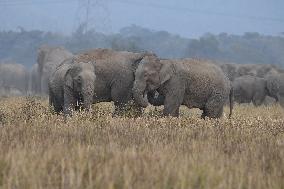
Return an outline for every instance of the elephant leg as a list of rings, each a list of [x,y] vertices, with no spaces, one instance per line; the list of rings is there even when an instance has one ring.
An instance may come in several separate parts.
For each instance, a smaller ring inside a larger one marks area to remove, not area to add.
[[[207,114],[205,107],[199,110],[202,110],[202,113],[201,118],[204,119],[206,118],[206,114]]]
[[[57,99],[51,90],[50,92],[49,90],[49,104],[51,108],[53,105],[54,111],[55,112],[58,114],[62,111],[63,111],[62,102],[61,102],[58,100]]]
[[[77,100],[71,91],[67,90],[65,90],[64,95],[64,108],[63,106],[64,115],[71,115],[72,109],[73,111],[76,105],[77,101]]]
[[[276,103],[277,101],[279,104],[280,100],[280,96],[281,95],[277,94],[275,96]]]
[[[54,96],[52,91],[50,89],[49,91],[49,105],[50,107],[53,106],[54,102]]]
[[[141,117],[143,113],[143,108],[139,105],[137,103],[133,102],[131,106],[132,111],[134,115],[134,117]]]
[[[115,109],[112,115],[113,117],[122,116],[124,112],[124,109],[126,105],[116,102],[114,102]]]
[[[253,97],[252,101],[254,105],[255,106],[259,106],[263,104],[265,97],[265,96],[259,93],[256,93]]]
[[[55,99],[54,102],[53,107],[54,105],[54,111],[58,114],[62,111],[63,111],[62,101],[61,103],[60,101]]]
[[[221,117],[223,113],[224,99],[221,95],[217,95],[209,99],[205,106],[203,110],[202,118],[208,117],[211,118],[219,118]]]
[[[111,89],[111,97],[114,102],[115,108],[115,112],[114,110],[113,116],[118,116],[123,115],[128,108],[131,100],[131,98],[132,92],[131,94],[132,85],[127,83],[128,82],[122,83],[124,82],[119,82],[121,83],[114,84]]]
[[[204,114],[202,114],[202,119],[205,119],[205,117],[214,118],[220,118],[222,116],[223,112],[223,106],[219,107],[217,107],[217,108],[213,110],[209,108],[207,110],[206,108]]]
[[[168,92],[165,96],[164,105],[163,115],[165,116],[169,116],[178,117],[179,115],[179,107],[181,106],[184,96],[184,89],[180,89],[176,90],[177,89],[171,89],[173,90],[168,90]]]

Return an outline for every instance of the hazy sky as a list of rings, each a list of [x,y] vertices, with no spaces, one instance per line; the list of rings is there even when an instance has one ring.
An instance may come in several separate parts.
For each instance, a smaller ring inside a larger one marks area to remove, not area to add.
[[[99,31],[108,32],[118,32],[120,28],[134,24],[156,30],[164,30],[187,37],[197,37],[207,32],[216,33],[226,32],[232,34],[241,34],[245,32],[258,32],[264,34],[278,35],[280,32],[284,32],[284,0],[103,0],[98,4],[98,0],[94,0],[95,3],[89,8],[89,28],[94,27]],[[49,31],[54,31],[64,33],[70,33],[75,30],[79,23],[86,20],[86,6],[83,4],[88,0],[0,0],[0,30],[17,29],[18,25],[28,29],[39,29]]]

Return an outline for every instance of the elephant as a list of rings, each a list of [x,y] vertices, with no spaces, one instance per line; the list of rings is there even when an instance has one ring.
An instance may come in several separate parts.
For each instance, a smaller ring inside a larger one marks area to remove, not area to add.
[[[45,45],[42,45],[38,50],[38,55],[37,59],[39,79],[39,86],[41,95],[45,95],[48,94],[48,80],[50,76],[53,72],[56,67],[66,59],[73,57],[73,54],[68,51],[62,47],[53,47]]]
[[[115,108],[113,116],[118,116],[125,112],[129,107],[130,104],[137,115],[142,115],[142,108],[133,101],[133,97],[132,90],[133,84],[135,77],[135,71],[143,58],[147,53],[135,53],[124,51],[117,51],[110,49],[100,49],[95,49],[76,55],[75,62],[85,62],[94,61],[96,79],[94,99],[93,98],[93,103],[104,102],[109,102],[113,101]]]
[[[278,73],[280,69],[274,65],[264,64],[239,64],[229,63],[225,63],[223,64],[219,64],[219,65],[228,78],[232,81],[237,78],[243,76],[248,75],[255,76],[263,78],[270,74],[277,73]]]
[[[76,110],[81,109],[89,110],[89,109],[93,102],[95,82],[96,78],[94,64],[91,62],[84,63],[86,62],[73,63],[73,58],[69,58],[71,59],[67,59],[57,67],[50,77],[48,82],[49,90],[49,102],[50,106],[53,106],[56,113],[63,111],[65,115],[71,115],[71,111],[75,109]]]
[[[271,74],[269,75],[265,78],[267,83],[267,87],[269,94],[269,96],[274,97],[272,98],[276,99],[276,102],[279,102],[282,107],[284,106],[284,73],[277,73],[275,74]]]
[[[34,95],[39,94],[40,94],[40,85],[39,80],[40,82],[40,77],[38,71],[38,65],[37,63],[33,65],[29,74],[29,82],[28,80],[29,86],[29,90],[30,94]]]
[[[276,104],[276,99],[272,97],[268,96],[267,95],[263,103],[264,106],[270,106]]]
[[[147,54],[141,61],[135,73],[135,79],[133,89],[133,96],[137,104],[138,104],[145,108],[148,104],[148,100],[146,97],[147,93],[157,90],[159,94],[163,97],[162,99],[164,107],[163,112],[163,116],[170,116],[179,117],[179,108],[182,104],[190,108],[198,108],[203,110],[202,118],[208,117],[211,118],[221,118],[223,111],[223,107],[228,99],[230,100],[230,115],[231,117],[233,106],[233,90],[230,81],[224,74],[220,68],[212,63],[191,59],[160,59],[154,54]]]
[[[266,97],[269,96],[271,97],[269,91],[267,87],[267,83],[266,79],[254,76],[246,75],[247,76],[242,76],[235,79],[233,82],[234,98],[235,102],[242,103],[248,103],[252,102],[255,106],[259,106],[263,104],[265,100]]]
[[[18,96],[25,95],[27,94],[28,86],[28,75],[29,75],[28,71],[23,65],[14,63],[3,63],[1,64],[0,65],[0,90],[8,96]]]

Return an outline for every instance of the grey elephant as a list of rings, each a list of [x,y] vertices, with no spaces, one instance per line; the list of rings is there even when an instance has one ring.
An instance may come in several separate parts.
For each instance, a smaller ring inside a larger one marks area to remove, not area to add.
[[[92,62],[82,63],[84,62],[77,63],[73,63],[73,58],[65,60],[61,65],[57,67],[49,79],[48,85],[49,87],[49,101],[50,105],[54,107],[55,112],[59,113],[59,112],[63,111],[65,115],[70,115],[72,110],[77,110],[81,108],[88,110],[93,102],[94,94],[95,80],[96,80],[94,64]]]
[[[129,108],[128,104],[129,105],[133,99],[132,90],[133,84],[135,77],[135,71],[146,53],[135,53],[124,51],[117,51],[109,49],[94,49],[76,56],[75,62],[91,62],[95,61],[95,72],[96,78],[95,92],[94,96],[93,103],[104,102],[108,102],[113,101],[115,106],[114,116],[120,115]],[[138,115],[142,113],[142,109],[138,104],[132,104],[132,108]]]
[[[45,45],[42,45],[38,50],[38,54],[37,61],[38,67],[39,83],[40,93],[43,95],[48,94],[48,80],[50,76],[53,72],[56,67],[66,59],[70,58],[74,55],[62,47],[53,47]]]
[[[0,89],[5,95],[9,96],[9,95],[13,96],[26,95],[28,90],[28,75],[29,75],[28,71],[23,65],[14,63],[4,63],[0,64]]]
[[[135,80],[133,88],[133,95],[136,102],[143,107],[148,106],[148,101],[145,95],[150,91],[157,90],[164,98],[164,107],[163,114],[166,116],[179,116],[179,108],[182,104],[190,108],[198,108],[203,110],[202,118],[208,117],[213,118],[220,118],[223,112],[223,107],[229,97],[230,101],[230,116],[231,116],[233,105],[233,91],[229,80],[218,66],[204,61],[199,61],[191,59],[183,59],[175,60],[159,59],[155,54],[151,54],[144,57],[138,67],[135,74]]]
[[[282,107],[284,106],[284,73],[277,73],[275,74],[271,74],[266,77],[267,84],[267,88],[269,92],[269,96],[274,97],[272,98],[276,99],[276,102],[279,102]]]
[[[275,98],[268,96],[267,95],[263,103],[264,106],[270,106],[276,104],[276,102],[277,102]]]
[[[37,63],[33,65],[29,74],[29,78],[28,82],[29,86],[29,92],[31,95],[35,95],[40,94],[40,85],[39,80],[40,82],[40,76],[38,72],[38,65]]]
[[[225,63],[223,64],[219,64],[219,65],[228,78],[232,81],[237,78],[243,76],[248,75],[255,76],[263,78],[270,74],[277,73],[278,73],[279,68],[273,65],[267,64],[239,64],[229,63]]]
[[[254,76],[246,75],[247,76],[242,76],[235,79],[233,83],[234,95],[234,100],[239,103],[249,103],[251,102],[256,106],[262,105],[264,102],[266,97],[268,96],[272,97],[267,87],[267,83],[266,79]]]

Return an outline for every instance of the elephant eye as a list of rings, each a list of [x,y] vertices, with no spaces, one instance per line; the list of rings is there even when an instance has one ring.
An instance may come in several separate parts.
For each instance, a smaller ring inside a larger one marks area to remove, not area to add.
[[[144,74],[144,77],[147,77],[148,75],[148,73],[146,71]]]

